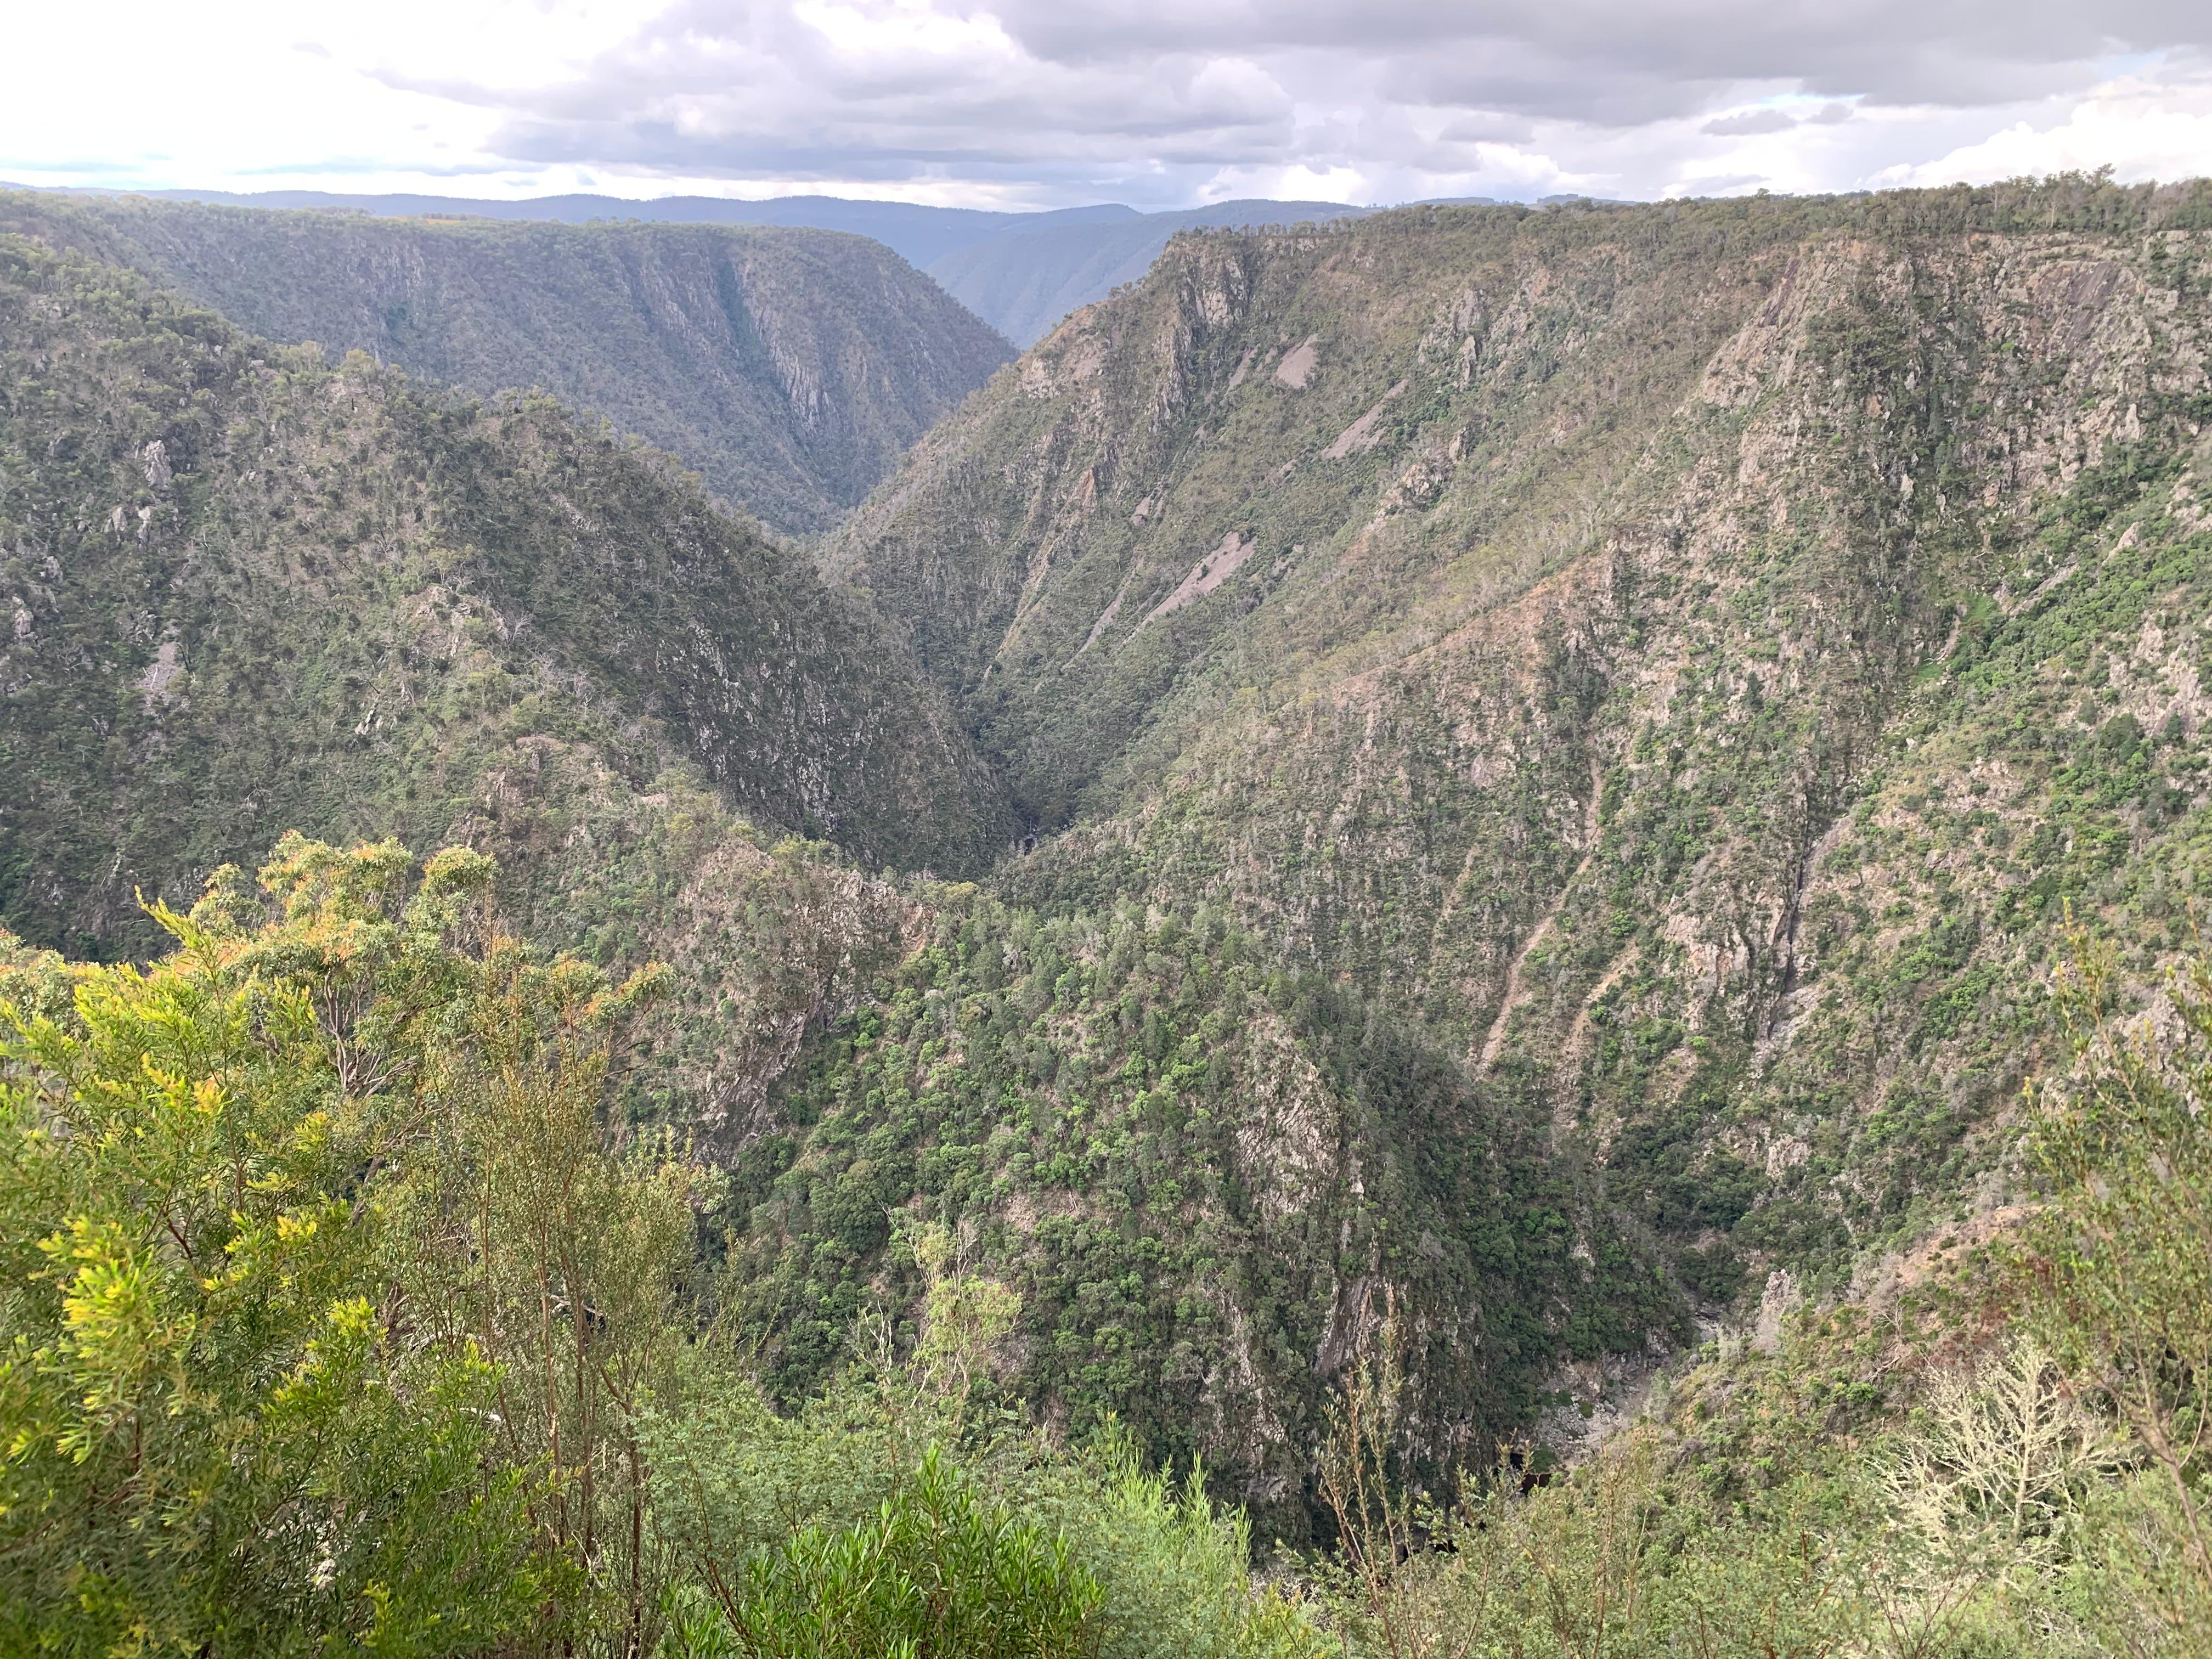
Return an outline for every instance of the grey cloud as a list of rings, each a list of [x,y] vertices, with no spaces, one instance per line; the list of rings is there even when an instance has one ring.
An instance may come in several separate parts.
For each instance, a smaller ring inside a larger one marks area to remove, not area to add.
[[[1458,116],[1449,120],[1438,134],[1439,142],[1455,143],[1516,143],[1528,141],[1535,133],[1535,124],[1524,118],[1485,111]]]
[[[1689,76],[1656,76],[1594,59],[1580,62],[1553,56],[1521,42],[1502,42],[1479,51],[1403,54],[1383,63],[1376,90],[1386,97],[1420,105],[1455,108],[1474,107],[1540,119],[1577,121],[1605,127],[1627,127],[1697,112],[1726,94],[1727,80]]]
[[[1522,58],[1589,70],[1607,80],[1631,80],[1688,84],[1797,79],[1816,94],[1867,95],[1886,102],[1984,103],[2033,96],[2080,82],[2087,62],[2116,53],[2212,44],[2212,9],[2189,0],[1493,0],[1481,6],[1439,6],[1428,0],[1183,0],[1170,8],[1139,0],[1004,0],[988,7],[1031,52],[1048,61],[1099,64],[1163,50],[1267,53],[1316,48],[1370,60],[1419,53],[1431,59]],[[1598,92],[1580,118],[1604,121],[1606,94]],[[1686,99],[1674,112],[1691,113],[1697,105]]]
[[[1112,193],[1162,206],[1286,167],[1352,167],[1373,187],[1497,189],[1584,188],[1649,173],[1650,135],[1674,122],[1671,146],[1847,122],[1857,106],[1909,105],[1936,112],[2013,109],[2094,83],[2113,52],[2189,50],[2212,38],[2212,8],[2169,0],[1494,0],[1480,7],[1392,0],[933,0],[937,16],[963,27],[915,41],[911,7],[848,0],[879,32],[825,37],[787,0],[682,0],[566,80],[522,94],[382,72],[386,82],[499,112],[494,152],[518,162],[623,166],[702,179],[1030,180],[1047,198]],[[1611,155],[1607,133],[1634,140],[1635,153],[1578,175],[1548,162],[1563,127],[1582,155]],[[1830,100],[1804,112],[1744,105],[1785,91]]]
[[[1760,109],[1717,118],[1704,125],[1700,131],[1711,136],[1755,136],[1790,130],[1800,125],[1796,118],[1778,109]]]

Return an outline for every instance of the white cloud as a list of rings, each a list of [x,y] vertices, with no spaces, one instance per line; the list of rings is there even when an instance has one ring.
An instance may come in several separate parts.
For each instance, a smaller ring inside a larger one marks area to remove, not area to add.
[[[2097,87],[2045,125],[2025,117],[1972,143],[1959,146],[1934,161],[1894,164],[1875,176],[1884,185],[1936,185],[2112,167],[2123,177],[2172,179],[2212,173],[2212,73],[2198,72],[2127,76]]]

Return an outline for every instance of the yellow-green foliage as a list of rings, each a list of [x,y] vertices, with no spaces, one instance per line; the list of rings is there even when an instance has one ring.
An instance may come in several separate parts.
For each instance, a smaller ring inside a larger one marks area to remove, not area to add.
[[[609,1108],[629,1026],[671,977],[652,966],[618,983],[576,957],[544,957],[503,933],[489,903],[497,872],[483,854],[452,848],[420,866],[389,842],[346,851],[288,836],[254,888],[226,868],[187,915],[155,908],[174,948],[149,966],[79,966],[0,940],[0,1650],[77,1655],[544,1652],[814,1654],[1301,1655],[1316,1639],[1295,1607],[1252,1590],[1241,1520],[1217,1516],[1196,1486],[1177,1503],[1120,1452],[1072,1459],[972,1397],[1018,1310],[1009,1288],[957,1268],[943,1235],[918,1240],[926,1330],[910,1361],[881,1346],[794,1419],[775,1415],[696,1301],[695,1210],[714,1200],[714,1179],[665,1133],[636,1133]]]
[[[542,1471],[495,1457],[499,1376],[473,1341],[425,1340],[380,1172],[406,1165],[422,1146],[423,1030],[466,1006],[497,969],[447,944],[488,870],[464,853],[434,861],[413,901],[401,902],[410,860],[390,846],[342,855],[294,843],[266,875],[277,919],[256,927],[227,880],[187,917],[157,909],[177,948],[153,967],[70,968],[48,957],[0,972],[0,1645],[18,1652],[291,1651],[309,1632],[390,1654],[464,1651],[533,1616],[558,1581],[533,1545],[527,1510],[544,1498]]]
[[[2200,953],[2175,972],[2155,1016],[2116,1018],[2118,987],[2111,956],[2082,943],[2066,996],[2081,1063],[2075,1079],[2057,1079],[2046,1094],[2037,1150],[2058,1192],[2039,1230],[2042,1322],[2060,1362],[2085,1396],[2114,1415],[2132,1443],[2140,1473],[2127,1504],[2118,1505],[2108,1565],[2133,1592],[2161,1635],[2190,1651],[2212,1644],[2212,969]]]

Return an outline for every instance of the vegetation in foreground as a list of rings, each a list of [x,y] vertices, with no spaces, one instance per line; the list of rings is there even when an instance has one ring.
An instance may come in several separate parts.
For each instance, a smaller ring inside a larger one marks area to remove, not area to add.
[[[1252,1590],[1242,1522],[1140,1469],[1109,1435],[1071,1455],[1024,1431],[996,1396],[986,1362],[1014,1311],[1005,1289],[962,1273],[941,1236],[913,1241],[928,1281],[918,1343],[866,1333],[833,1387],[793,1417],[775,1415],[719,1336],[692,1233],[714,1177],[671,1139],[623,1134],[602,1109],[629,1023],[667,978],[652,969],[617,983],[576,958],[541,959],[501,933],[488,908],[490,860],[450,848],[419,869],[392,843],[342,851],[291,837],[253,890],[226,871],[188,915],[156,908],[176,947],[151,967],[77,965],[8,946],[0,1194],[0,1651],[53,1654],[564,1651],[810,1654],[1294,1653],[1319,1639],[1290,1603]]]
[[[2196,1654],[2212,1640],[2203,1388],[2212,1351],[2212,968],[2176,981],[2161,1024],[2118,1024],[2112,972],[2085,947],[2070,990],[2081,1063],[2036,1100],[2034,1148],[2049,1193],[2009,1258],[1949,1281],[1945,1340],[1903,1306],[1882,1326],[1849,1309],[1802,1323],[1780,1355],[1723,1354],[1677,1382],[1644,1422],[1549,1484],[1513,1477],[1513,1455],[1449,1505],[1407,1489],[1395,1320],[1348,1371],[1314,1482],[1336,1547],[1255,1578],[1243,1519],[1140,1465],[1110,1424],[1075,1448],[1025,1425],[997,1380],[1018,1309],[1011,1289],[967,1271],[952,1236],[923,1228],[906,1241],[923,1286],[913,1323],[859,1322],[844,1366],[799,1411],[773,1411],[716,1316],[722,1289],[694,1237],[718,1178],[667,1134],[627,1131],[605,1109],[631,1024],[669,977],[651,968],[619,982],[574,957],[544,958],[500,931],[488,859],[449,848],[420,867],[391,842],[342,852],[293,836],[253,886],[226,870],[188,915],[155,909],[175,946],[151,966],[81,966],[7,944],[0,968],[0,1650],[35,1654],[592,1652],[675,1655],[1795,1655]]]
[[[2033,1087],[2028,1154],[2045,1181],[2045,1200],[2008,1244],[1929,1279],[1923,1294],[1885,1307],[1847,1304],[1801,1322],[1775,1353],[1723,1349],[1660,1392],[1645,1417],[1563,1479],[1532,1491],[1492,1481],[1449,1510],[1397,1493],[1389,1477],[1396,1391],[1390,1343],[1350,1381],[1319,1478],[1343,1546],[1316,1573],[1322,1618],[1351,1652],[1413,1656],[1804,1656],[2193,1655],[2212,1650],[2212,1517],[2206,1509],[2204,1383],[2212,1368],[2212,975],[2201,957],[2173,982],[2155,1020],[2112,1018],[2120,981],[2112,960],[2076,933],[2073,970],[2060,984],[2079,1062],[2065,1083]]]

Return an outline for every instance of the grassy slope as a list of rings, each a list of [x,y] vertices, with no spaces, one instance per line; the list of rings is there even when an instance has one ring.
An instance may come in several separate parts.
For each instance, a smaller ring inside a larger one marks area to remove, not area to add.
[[[76,200],[0,194],[0,227],[133,267],[266,338],[367,351],[412,373],[482,394],[538,386],[685,459],[717,494],[787,532],[818,531],[860,499],[912,441],[1007,360],[1006,343],[895,254],[866,238],[800,228],[622,224],[578,226],[283,212],[130,198]]]

